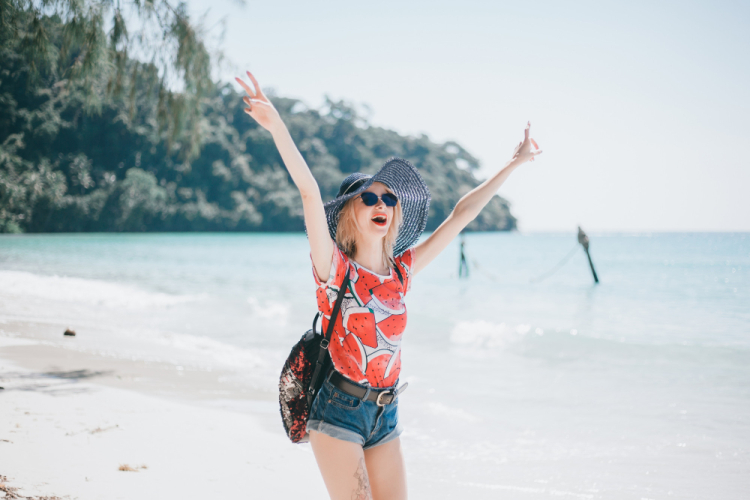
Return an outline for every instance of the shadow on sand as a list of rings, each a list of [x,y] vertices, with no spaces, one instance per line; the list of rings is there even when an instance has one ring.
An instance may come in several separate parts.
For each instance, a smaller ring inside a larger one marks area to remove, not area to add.
[[[30,391],[39,392],[55,396],[60,395],[93,392],[93,388],[89,386],[79,386],[78,382],[99,377],[112,375],[115,371],[94,371],[86,369],[65,371],[57,370],[42,372],[22,372],[18,371],[0,372],[0,385],[3,389],[0,393],[10,391]]]

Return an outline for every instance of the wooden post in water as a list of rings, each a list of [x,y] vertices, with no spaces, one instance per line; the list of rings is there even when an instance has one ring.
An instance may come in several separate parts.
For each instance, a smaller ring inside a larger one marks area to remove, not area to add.
[[[469,270],[467,261],[465,256],[464,249],[465,240],[463,230],[460,234],[460,258],[459,271],[458,276],[459,274],[459,279],[464,276],[464,270],[467,279],[469,276]]]
[[[579,225],[578,230],[578,242],[584,247],[593,276],[595,283],[600,283],[594,267],[589,251],[589,239]]]

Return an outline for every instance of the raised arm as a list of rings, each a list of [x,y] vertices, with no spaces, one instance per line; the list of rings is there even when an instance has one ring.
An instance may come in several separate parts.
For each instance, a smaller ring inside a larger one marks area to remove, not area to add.
[[[271,102],[263,93],[260,86],[254,76],[248,70],[247,74],[252,83],[252,87],[239,78],[235,78],[248,94],[243,100],[249,106],[244,110],[263,127],[271,133],[277,148],[295,184],[298,188],[302,198],[304,215],[313,263],[318,277],[322,281],[328,281],[333,256],[334,244],[329,234],[327,221],[319,187],[304,159],[294,143],[288,130]]]
[[[481,211],[495,194],[513,170],[527,161],[533,161],[534,157],[542,152],[538,147],[535,141],[529,137],[530,127],[530,122],[524,131],[524,139],[516,148],[512,157],[501,170],[468,193],[460,199],[451,213],[441,225],[424,241],[415,247],[414,266],[413,273],[417,274],[438,256],[450,243]],[[533,144],[535,151],[531,150]]]

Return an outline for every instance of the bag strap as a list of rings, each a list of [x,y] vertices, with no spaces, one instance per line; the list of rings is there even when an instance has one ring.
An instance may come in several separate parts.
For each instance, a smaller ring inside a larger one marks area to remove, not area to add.
[[[396,265],[395,263],[394,268],[397,274],[398,278],[402,285],[404,284],[404,280],[400,271],[397,264]]]
[[[344,280],[340,289],[334,306],[326,333],[320,344],[320,348],[315,368],[312,376],[308,394],[308,403],[311,403],[315,392],[316,383],[321,374],[330,341],[338,314],[349,283],[349,275],[350,269],[348,265]]]
[[[391,259],[391,262],[400,282],[402,282],[401,283],[403,287],[404,281],[403,277],[399,269],[399,267],[395,260],[396,259]]]

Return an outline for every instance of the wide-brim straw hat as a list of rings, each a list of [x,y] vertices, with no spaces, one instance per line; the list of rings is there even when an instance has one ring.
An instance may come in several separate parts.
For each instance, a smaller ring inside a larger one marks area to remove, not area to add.
[[[400,255],[416,242],[426,227],[431,197],[427,186],[416,168],[409,161],[399,158],[392,158],[386,162],[378,172],[372,176],[358,172],[350,175],[342,182],[337,197],[324,204],[330,235],[336,242],[337,227],[341,210],[347,201],[357,196],[368,189],[375,182],[379,182],[385,185],[395,193],[401,203],[403,218],[393,250],[394,257]]]

